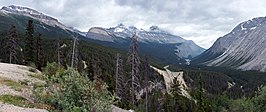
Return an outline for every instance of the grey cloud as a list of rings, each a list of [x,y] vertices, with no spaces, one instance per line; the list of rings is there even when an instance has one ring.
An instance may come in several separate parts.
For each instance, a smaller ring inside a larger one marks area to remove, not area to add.
[[[250,1],[244,0],[219,0],[214,1],[210,0],[142,0],[22,0],[15,1],[11,0],[0,0],[0,5],[3,6],[12,5],[10,4],[25,6],[33,8],[39,11],[52,16],[56,18],[66,25],[75,27],[85,31],[89,30],[90,27],[95,26],[110,27],[118,24],[119,23],[123,23],[127,25],[134,25],[140,28],[148,29],[152,25],[156,25],[163,29],[187,39],[192,40],[202,47],[206,48],[210,47],[217,38],[222,36],[229,32],[240,22],[260,16],[266,16],[266,1],[260,0],[254,0]]]

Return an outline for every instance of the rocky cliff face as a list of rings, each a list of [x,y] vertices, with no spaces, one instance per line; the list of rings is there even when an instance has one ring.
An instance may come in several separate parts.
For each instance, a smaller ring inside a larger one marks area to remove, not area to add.
[[[196,58],[196,59],[203,60],[202,63],[209,66],[215,66],[228,67],[240,69],[245,70],[253,70],[266,71],[266,18],[264,17],[259,17],[241,23],[235,27],[232,31],[224,36],[219,38],[213,45],[210,49],[206,50],[203,54]],[[201,59],[204,58],[206,59]]]

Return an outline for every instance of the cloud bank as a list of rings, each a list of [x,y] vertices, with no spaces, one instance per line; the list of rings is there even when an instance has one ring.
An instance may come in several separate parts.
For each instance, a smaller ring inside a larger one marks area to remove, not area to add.
[[[29,7],[56,18],[66,25],[75,27],[83,31],[88,31],[90,27],[96,26],[107,27],[111,27],[121,23],[128,25],[133,25],[139,28],[147,29],[153,25],[157,25],[162,29],[189,40],[193,40],[197,44],[205,48],[209,48],[214,42],[218,38],[229,32],[239,23],[256,17],[266,16],[266,1],[262,0],[215,0],[163,0],[15,0],[0,0],[0,6],[16,5]]]

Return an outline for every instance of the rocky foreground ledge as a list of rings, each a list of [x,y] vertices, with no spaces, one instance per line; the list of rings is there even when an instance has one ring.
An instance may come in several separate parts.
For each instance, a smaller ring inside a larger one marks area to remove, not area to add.
[[[40,79],[41,72],[34,68],[29,67],[20,65],[3,63],[0,63],[0,112],[49,112],[45,109],[38,109],[33,105],[36,105],[32,96],[32,93],[33,85],[37,83],[46,83]]]

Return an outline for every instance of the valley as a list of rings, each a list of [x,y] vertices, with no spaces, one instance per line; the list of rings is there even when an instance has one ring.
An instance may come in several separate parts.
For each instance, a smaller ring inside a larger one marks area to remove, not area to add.
[[[170,33],[154,25],[145,30],[136,28],[135,26],[128,26],[121,23],[114,27],[107,28],[103,27],[92,27],[86,32],[79,31],[78,29],[65,25],[56,19],[30,8],[19,6],[12,5],[4,6],[0,11],[0,61],[0,83],[1,87],[0,96],[0,111],[8,111],[4,108],[13,108],[12,111],[30,112],[61,111],[79,112],[88,111],[122,111],[141,111],[192,112],[201,111],[205,112],[214,111],[254,111],[263,112],[265,108],[266,62],[266,50],[265,37],[266,17],[259,17],[248,20],[239,24],[229,33],[217,39],[209,49],[204,49],[192,41]],[[12,102],[14,96],[22,97],[29,105],[24,107]],[[18,87],[25,87],[26,93],[17,90],[7,84],[9,80],[13,83],[19,83]],[[11,95],[12,98],[6,100],[6,94]],[[32,107],[39,108],[31,110]]]

